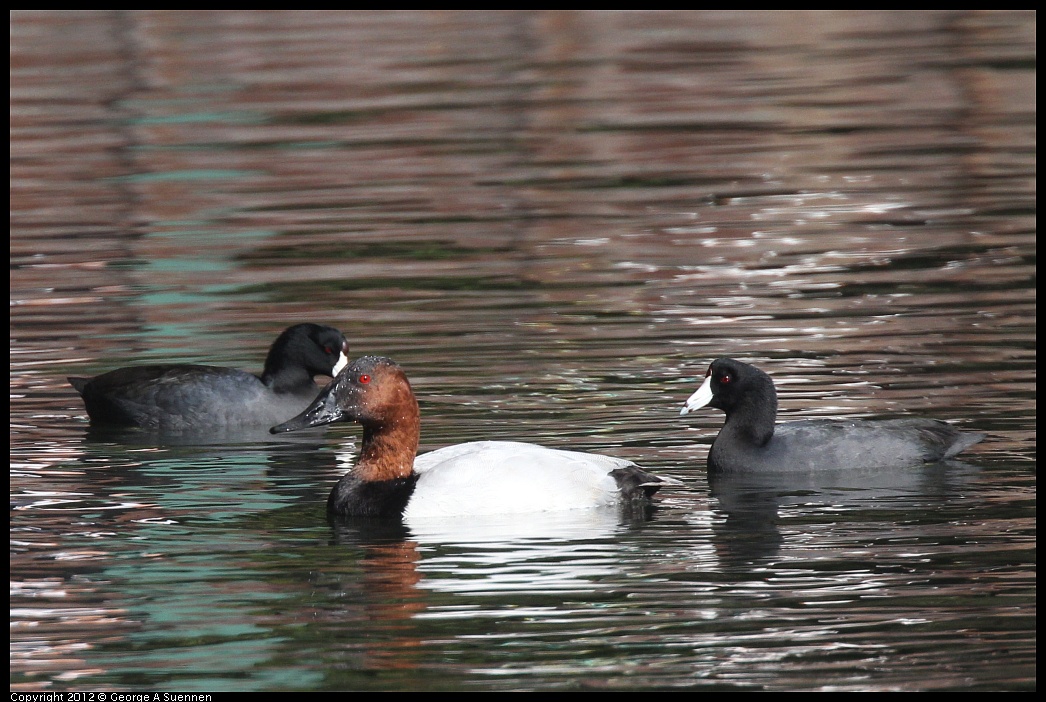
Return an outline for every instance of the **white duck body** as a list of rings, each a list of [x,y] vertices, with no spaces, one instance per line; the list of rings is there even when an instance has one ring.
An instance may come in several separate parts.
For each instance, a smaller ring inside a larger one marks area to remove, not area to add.
[[[618,505],[622,499],[621,488],[611,471],[637,467],[634,463],[625,459],[581,452],[549,448],[529,443],[506,441],[476,441],[450,446],[420,455],[414,462],[414,471],[420,476],[404,513],[405,519],[472,515],[490,515],[580,509]]]

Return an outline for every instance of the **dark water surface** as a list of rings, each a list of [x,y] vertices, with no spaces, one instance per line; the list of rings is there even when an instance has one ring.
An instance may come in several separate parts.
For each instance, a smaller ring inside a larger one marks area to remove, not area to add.
[[[1011,690],[1036,688],[1035,13],[1003,11],[759,13],[743,12],[316,12],[12,11],[11,25],[11,689],[21,691],[757,689],[774,690]],[[258,369],[275,334],[299,320],[331,324],[346,332],[355,353],[389,354],[409,372],[423,409],[423,450],[477,438],[515,439],[624,456],[685,483],[663,492],[648,522],[597,512],[366,531],[326,524],[325,495],[349,463],[360,431],[350,424],[283,437],[222,437],[192,446],[88,433],[83,406],[64,378],[165,359]],[[711,409],[680,419],[678,410],[714,357],[749,359],[776,377],[785,417],[930,415],[991,434],[957,463],[876,475],[709,483],[704,460],[723,415]]]

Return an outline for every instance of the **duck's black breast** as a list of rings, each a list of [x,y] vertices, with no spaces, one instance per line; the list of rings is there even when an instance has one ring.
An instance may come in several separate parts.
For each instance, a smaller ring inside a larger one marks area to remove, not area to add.
[[[327,508],[328,514],[341,518],[397,518],[401,516],[415,489],[419,475],[414,473],[404,478],[381,481],[370,481],[362,480],[351,471],[339,480],[330,493]]]

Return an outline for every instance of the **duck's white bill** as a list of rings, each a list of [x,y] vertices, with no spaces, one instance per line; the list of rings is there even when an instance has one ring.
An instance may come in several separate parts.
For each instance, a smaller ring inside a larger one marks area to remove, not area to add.
[[[680,413],[681,416],[704,407],[712,401],[713,397],[713,393],[711,387],[711,375],[706,377],[704,382],[696,392],[691,395],[685,403]]]

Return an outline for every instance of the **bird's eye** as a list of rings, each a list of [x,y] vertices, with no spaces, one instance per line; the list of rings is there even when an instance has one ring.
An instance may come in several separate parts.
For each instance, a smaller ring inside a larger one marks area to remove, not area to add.
[[[331,346],[327,345],[326,344],[323,348],[325,354],[333,354],[334,350]]]
[[[358,379],[358,382],[362,384],[367,384],[371,381],[371,377],[367,374],[361,374]]]
[[[719,379],[720,384],[727,384],[731,383],[733,379],[732,375],[728,374],[723,374]]]

